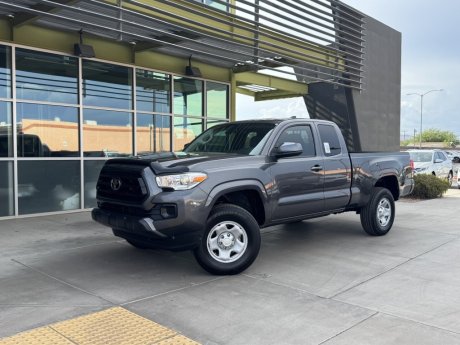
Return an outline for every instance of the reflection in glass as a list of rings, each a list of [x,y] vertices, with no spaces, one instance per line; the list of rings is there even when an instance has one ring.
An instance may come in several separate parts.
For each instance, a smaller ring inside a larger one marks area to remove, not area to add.
[[[210,6],[221,10],[228,11],[228,5],[223,4],[213,0],[204,0],[204,3],[210,5]],[[226,2],[228,2],[227,0]]]
[[[18,48],[16,51],[16,90],[18,99],[34,100],[74,104],[78,103],[78,59],[74,57],[60,55],[34,51]]]
[[[88,157],[108,157],[127,156],[132,154],[133,129],[132,126],[132,114],[127,112],[120,112],[104,110],[84,109],[83,114],[83,143],[84,155]]]
[[[132,109],[132,69],[127,67],[93,61],[83,60],[83,105],[124,109]]]
[[[48,212],[72,210],[80,208],[80,161],[18,161],[18,188],[19,214],[26,214]]]
[[[221,3],[214,0],[194,0],[202,3],[203,3],[212,7],[218,9],[226,11],[228,11],[228,5],[224,4]],[[227,2],[228,4],[228,0],[224,2]]]
[[[136,135],[137,145],[137,153],[140,154],[150,152],[164,152],[171,151],[170,136],[171,138],[171,116],[161,115],[137,114],[137,131]]]
[[[10,47],[6,46],[0,46],[0,98],[11,98],[11,51]]]
[[[14,213],[13,184],[14,182],[13,175],[13,163],[5,161],[0,161],[0,216],[12,216]]]
[[[96,199],[96,186],[99,175],[102,168],[106,161],[96,160],[98,161],[85,161],[84,164],[84,208],[91,208],[97,206]]]
[[[199,116],[203,116],[203,81],[188,78],[178,77],[174,77],[174,113],[180,115]]]
[[[183,149],[185,144],[189,143],[203,131],[203,123],[202,119],[182,117],[174,117],[174,133],[173,131],[174,139],[174,150],[179,151]]]
[[[206,125],[206,129],[208,129],[215,126],[220,124],[227,123],[227,121],[217,120],[213,120],[207,119]]]
[[[137,110],[142,111],[166,113],[170,112],[170,89],[171,76],[166,74],[149,71],[148,70],[136,69],[136,92]]]
[[[17,110],[18,142],[18,157],[49,157],[78,156],[78,108],[24,103],[17,103]]]
[[[13,157],[12,131],[12,120],[11,103],[7,102],[0,102],[0,157]]]
[[[207,117],[213,117],[227,119],[228,117],[228,85],[212,82],[206,82],[207,94]]]

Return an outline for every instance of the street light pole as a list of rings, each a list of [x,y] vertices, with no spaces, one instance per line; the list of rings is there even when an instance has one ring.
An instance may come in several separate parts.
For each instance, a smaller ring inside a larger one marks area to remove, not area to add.
[[[421,94],[419,93],[410,93],[405,95],[416,95],[420,97],[420,124],[419,143],[419,148],[423,147],[422,146],[422,130],[423,110],[423,97],[428,94],[432,92],[440,92],[444,90],[442,89],[433,89]]]

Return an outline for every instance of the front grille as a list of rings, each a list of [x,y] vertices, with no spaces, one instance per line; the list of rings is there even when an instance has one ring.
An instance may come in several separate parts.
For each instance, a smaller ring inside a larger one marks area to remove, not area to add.
[[[151,209],[147,211],[143,209],[138,207],[115,204],[107,202],[104,202],[99,205],[100,209],[120,214],[133,216],[144,217],[148,217],[155,221],[166,219],[165,217],[170,218],[175,218],[177,213],[175,205],[170,204],[166,205],[158,204]],[[169,208],[174,210],[173,214],[170,214],[170,217],[162,215],[161,210],[166,207],[170,207]]]
[[[126,206],[117,204],[113,204],[105,202],[100,204],[100,208],[104,210],[109,211],[116,213],[135,216],[143,217],[146,216],[150,216],[150,211],[145,211],[144,209],[136,207],[130,206]]]
[[[97,200],[112,200],[132,204],[140,204],[145,201],[148,195],[146,184],[142,177],[142,172],[145,167],[141,166],[133,166],[125,165],[121,166],[117,165],[105,165],[101,171],[97,185]]]

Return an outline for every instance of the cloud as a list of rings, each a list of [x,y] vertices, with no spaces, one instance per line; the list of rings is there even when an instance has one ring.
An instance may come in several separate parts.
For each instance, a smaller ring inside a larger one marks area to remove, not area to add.
[[[252,97],[238,94],[236,108],[237,120],[257,119],[266,118],[286,118],[294,116],[299,117],[309,117],[304,101],[302,97],[298,97],[286,99],[255,102]]]

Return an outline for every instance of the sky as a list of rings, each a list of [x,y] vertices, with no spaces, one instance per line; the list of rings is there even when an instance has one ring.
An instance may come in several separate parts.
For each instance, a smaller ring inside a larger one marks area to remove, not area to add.
[[[433,89],[444,89],[440,92],[432,92],[424,96],[423,107],[423,130],[434,128],[451,131],[460,137],[460,52],[458,18],[460,11],[460,0],[451,0],[343,0],[343,2],[368,15],[380,21],[402,33],[401,128],[401,136],[408,138],[413,135],[415,129],[419,132],[420,126],[420,97],[406,94],[413,93],[422,94]],[[296,115],[300,117],[307,117],[308,113],[302,99],[298,98],[266,102],[253,102],[249,96],[238,95],[237,102],[237,119],[268,117],[286,117]]]

